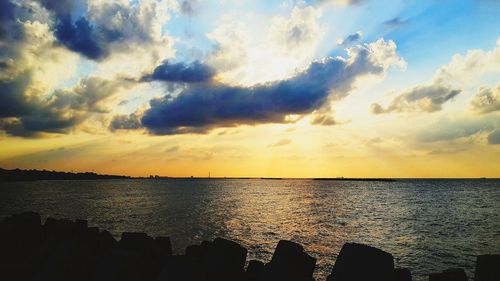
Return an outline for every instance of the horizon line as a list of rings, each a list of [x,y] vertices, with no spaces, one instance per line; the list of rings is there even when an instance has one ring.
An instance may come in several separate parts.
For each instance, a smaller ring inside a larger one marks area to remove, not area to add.
[[[93,174],[99,176],[104,176],[121,177],[124,179],[194,179],[250,179],[273,180],[326,180],[324,181],[333,180],[342,180],[346,181],[350,180],[354,181],[371,180],[386,181],[412,179],[449,179],[447,180],[455,179],[459,180],[474,179],[489,179],[500,180],[500,177],[346,177],[342,176],[328,177],[289,177],[267,176],[200,176],[169,176],[152,174],[144,176],[119,175],[115,174],[103,174],[92,171],[61,171],[42,169],[43,170],[35,169],[23,169],[19,168],[7,169],[0,167],[0,170],[9,171],[26,171],[54,173],[85,174]]]

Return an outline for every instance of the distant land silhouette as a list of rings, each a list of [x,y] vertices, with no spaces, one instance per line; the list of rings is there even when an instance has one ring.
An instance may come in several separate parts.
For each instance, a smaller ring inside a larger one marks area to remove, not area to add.
[[[94,172],[78,172],[76,173],[72,172],[52,171],[31,169],[27,170],[19,169],[6,169],[0,168],[0,182],[17,181],[57,180],[92,180],[115,179],[150,179],[154,180],[163,179],[251,179],[274,180],[283,180],[289,178],[267,177],[208,177],[171,177],[152,175],[145,177],[130,177],[132,176],[98,174]],[[333,181],[395,181],[395,179],[387,178],[353,178],[338,177],[334,178],[311,178],[312,180]]]
[[[70,172],[51,171],[43,170],[27,170],[15,169],[9,170],[0,168],[0,182],[13,181],[26,181],[49,180],[85,180],[108,179],[127,179],[132,178],[128,176],[112,175],[102,175],[91,172],[76,173]]]

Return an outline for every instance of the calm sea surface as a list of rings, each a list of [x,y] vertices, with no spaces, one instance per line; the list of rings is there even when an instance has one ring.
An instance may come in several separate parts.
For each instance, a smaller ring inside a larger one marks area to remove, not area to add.
[[[268,261],[279,239],[293,240],[303,245],[310,254],[318,259],[316,274],[317,280],[323,280],[329,273],[341,246],[346,242],[359,242],[375,246],[394,254],[396,266],[411,268],[415,280],[426,280],[426,274],[450,267],[463,267],[472,278],[476,254],[500,253],[500,180],[403,180],[392,182],[317,181],[309,180],[210,179],[180,179],[176,180],[109,180],[87,181],[52,181],[0,183],[0,217],[28,210],[36,211],[47,217],[88,219],[90,225],[108,229],[118,238],[123,231],[142,231],[154,236],[171,236],[175,253],[183,253],[187,245],[219,237],[224,237],[239,242],[249,250],[249,258]]]

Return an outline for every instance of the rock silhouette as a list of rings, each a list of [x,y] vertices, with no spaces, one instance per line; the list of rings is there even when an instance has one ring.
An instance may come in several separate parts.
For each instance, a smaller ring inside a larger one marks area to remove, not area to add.
[[[475,281],[500,281],[500,255],[481,255],[477,257],[476,264]]]
[[[278,244],[272,257],[272,259],[265,267],[264,271],[260,280],[264,280],[268,281],[275,280],[306,281],[314,280],[312,276],[316,263],[316,259],[305,253],[303,247],[300,245],[291,241],[281,240]]]
[[[27,212],[6,217],[0,224],[0,281],[64,281],[68,280],[85,281],[273,281],[313,281],[316,259],[308,254],[301,245],[291,241],[282,240],[278,243],[271,260],[266,265],[263,261],[250,260],[245,270],[247,250],[236,242],[220,238],[187,247],[183,255],[173,255],[171,240],[167,237],[151,237],[144,233],[132,232],[124,232],[118,242],[108,231],[88,226],[88,221],[47,218],[42,226],[40,214]],[[392,255],[379,249],[365,245],[347,242],[340,251],[328,281],[412,281],[410,270],[403,268],[395,269]],[[500,271],[500,255],[484,255],[477,258],[475,281],[499,281]],[[429,281],[466,281],[467,277],[463,269],[454,268],[429,275]]]
[[[466,274],[464,270],[460,268],[449,268],[451,269],[447,269],[440,273],[433,273],[429,275],[429,281],[466,281],[468,280]]]
[[[327,280],[330,281],[361,281],[368,280],[379,281],[392,280],[394,273],[394,264],[392,255],[379,249],[362,244],[352,243],[346,243],[342,248],[338,256],[331,274]]]
[[[394,281],[412,281],[412,278],[410,270],[406,268],[398,268],[394,270]]]

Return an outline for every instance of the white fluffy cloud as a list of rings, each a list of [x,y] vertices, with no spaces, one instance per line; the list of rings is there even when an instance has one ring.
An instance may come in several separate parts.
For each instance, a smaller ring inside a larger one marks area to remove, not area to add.
[[[98,65],[98,75],[102,77],[111,78],[117,74],[136,77],[151,70],[165,59],[173,57],[175,54],[173,47],[174,39],[167,35],[162,33],[162,26],[170,19],[169,10],[176,8],[176,2],[165,0],[158,1],[150,0],[141,1],[137,3],[127,0],[103,1],[105,0],[88,0],[88,15],[90,19],[98,25],[105,26],[109,29],[118,33],[123,39],[110,43],[111,52],[109,57]]]
[[[471,50],[466,53],[466,55],[455,54],[452,58],[449,64],[446,65],[437,70],[432,82],[436,84],[456,84],[460,85],[467,84],[472,84],[476,83],[478,79],[487,74],[500,72],[500,37],[496,43],[496,47],[490,51],[478,50]]]
[[[288,17],[276,16],[271,19],[268,26],[261,22],[262,26],[257,26],[253,23],[260,21],[250,15],[246,20],[230,18],[224,21],[212,32],[207,35],[216,43],[217,49],[209,59],[209,63],[219,70],[219,79],[226,83],[245,85],[245,86],[287,78],[298,68],[306,66],[312,58],[323,35],[323,29],[318,22],[321,15],[321,9],[310,6],[296,6]]]
[[[151,13],[159,15],[163,12],[152,1],[136,6],[127,6],[130,10],[128,20],[134,24],[135,31],[127,30],[131,27],[117,22],[115,27],[123,29],[120,33],[132,32],[126,38],[132,38],[122,45],[116,47],[117,53],[122,56],[120,60],[121,65],[117,64],[113,55],[101,62],[98,66],[111,69],[107,74],[111,78],[107,79],[103,76],[77,77],[77,71],[81,56],[58,42],[53,29],[54,20],[46,9],[34,2],[27,2],[22,5],[7,3],[8,12],[19,17],[7,22],[18,33],[0,37],[1,54],[0,85],[2,99],[0,106],[0,130],[12,135],[25,136],[38,136],[44,133],[64,133],[72,130],[94,114],[108,112],[107,102],[115,95],[130,86],[130,82],[114,77],[114,73],[126,71],[127,76],[135,72],[134,63],[141,67],[152,68],[163,59],[163,51],[155,52],[151,48],[161,48],[169,51],[168,46],[160,46],[168,39],[160,34],[161,27],[150,22],[154,18]],[[94,14],[96,24],[111,24],[117,20],[107,16]],[[131,4],[127,1],[116,2],[114,8]],[[115,18],[127,12],[115,10]],[[136,52],[138,48],[144,48],[146,54]],[[77,81],[73,87],[69,83],[73,79]],[[150,36],[148,40],[140,36]],[[113,5],[108,1],[105,5]],[[149,64],[144,63],[149,59]],[[106,9],[99,11],[104,13]]]
[[[481,87],[478,93],[476,94],[471,102],[472,110],[480,114],[484,114],[497,111],[500,111],[500,84],[495,87]]]
[[[36,21],[28,21],[21,24],[24,36],[23,41],[11,46],[16,49],[17,54],[6,60],[8,67],[4,68],[0,73],[0,79],[11,79],[28,71],[31,75],[33,94],[45,94],[62,81],[71,77],[76,74],[76,67],[78,60],[78,56],[56,45],[56,41],[47,24]]]
[[[401,93],[385,108],[378,104],[372,104],[372,111],[374,114],[378,114],[394,112],[433,112],[441,110],[444,103],[452,99],[462,91],[440,85],[430,84],[432,85],[417,86]]]
[[[394,112],[432,112],[441,110],[443,104],[451,100],[461,92],[463,87],[477,84],[480,78],[487,74],[496,73],[500,73],[500,39],[498,39],[495,47],[492,51],[476,50],[469,50],[465,56],[458,54],[453,56],[449,64],[441,67],[437,70],[432,80],[425,84],[415,86],[409,89],[401,91],[389,104],[386,108],[377,103],[372,104],[372,112],[376,114]],[[472,103],[476,108],[480,107],[484,108],[486,100],[493,98],[494,94],[489,94],[483,93]]]

